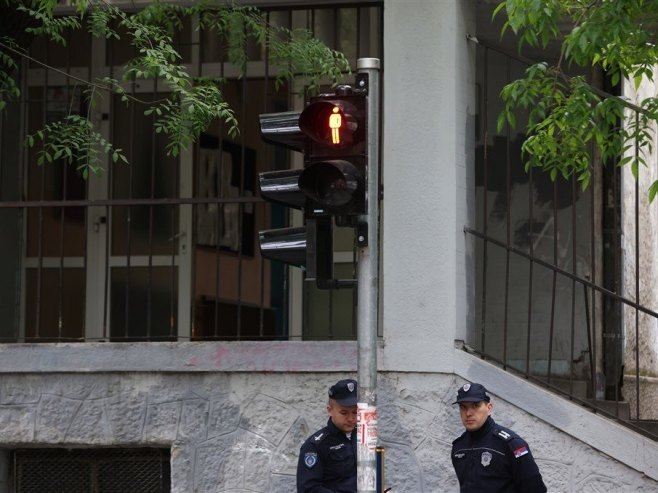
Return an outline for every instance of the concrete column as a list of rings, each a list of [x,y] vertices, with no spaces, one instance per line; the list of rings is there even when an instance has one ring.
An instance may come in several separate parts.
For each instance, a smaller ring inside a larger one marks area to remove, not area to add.
[[[648,200],[648,188],[658,177],[656,145],[656,139],[654,134],[653,151],[644,155],[648,166],[639,166],[637,185],[639,202],[636,210],[636,181],[631,172],[630,165],[624,168],[622,176],[622,219],[623,279],[625,296],[643,306],[655,311],[658,306],[658,264],[654,261],[658,249],[658,209],[655,202],[650,204]],[[623,314],[624,348],[624,364],[625,368],[623,397],[631,403],[631,417],[637,417],[638,411],[637,401],[639,388],[639,418],[644,419],[658,419],[658,410],[655,405],[658,400],[658,320],[653,316],[638,312],[633,307],[624,307]],[[634,102],[638,102],[648,97],[656,97],[658,91],[655,84],[643,82],[636,92],[632,82],[627,82],[623,92]],[[634,118],[634,113],[628,112],[629,118]]]
[[[383,312],[385,348],[380,369],[406,371],[452,371],[452,350],[456,336],[465,333],[468,309],[466,249],[463,228],[468,221],[468,202],[473,181],[466,176],[472,167],[475,102],[475,48],[465,35],[474,32],[475,3],[461,0],[387,0],[384,9],[385,50],[384,83],[383,172],[384,196],[382,214]]]

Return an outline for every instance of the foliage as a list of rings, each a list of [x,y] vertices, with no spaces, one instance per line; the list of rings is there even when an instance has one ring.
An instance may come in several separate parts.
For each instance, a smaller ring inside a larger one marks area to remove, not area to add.
[[[34,145],[35,137],[43,142],[43,148],[38,152],[37,164],[41,165],[46,162],[50,163],[62,159],[69,163],[77,163],[77,169],[81,171],[83,178],[87,178],[89,172],[97,173],[101,170],[96,164],[99,160],[98,156],[101,151],[110,154],[113,162],[121,161],[128,162],[121,150],[115,148],[103,138],[101,134],[94,130],[93,125],[88,119],[78,115],[71,114],[58,121],[49,124],[35,134],[26,136],[26,143],[30,146]]]
[[[102,0],[73,0],[74,12],[65,15],[57,11],[57,0],[0,0],[4,4],[29,17],[31,23],[25,32],[45,37],[62,45],[66,45],[65,30],[84,27],[95,37],[119,39],[122,31],[129,37],[137,55],[126,64],[120,80],[107,77],[92,81],[76,80],[87,87],[85,93],[90,111],[104,92],[118,94],[125,103],[145,105],[144,113],[153,116],[155,131],[169,137],[167,152],[175,156],[195,141],[214,119],[219,119],[227,124],[229,135],[234,136],[240,131],[233,111],[223,97],[221,78],[193,77],[184,65],[173,43],[174,35],[183,28],[185,17],[196,17],[200,28],[214,32],[227,47],[228,61],[245,72],[247,63],[246,44],[251,40],[267,48],[270,62],[277,74],[276,82],[279,86],[284,80],[299,77],[306,79],[311,90],[318,88],[321,80],[331,79],[335,84],[349,69],[349,63],[342,54],[330,49],[304,31],[293,31],[267,24],[263,15],[257,9],[204,1],[188,6],[163,3],[155,0],[137,13],[129,14]],[[124,154],[101,136],[88,115],[69,114],[60,121],[51,123],[26,139],[26,145],[33,146],[40,141],[39,164],[60,158],[76,164],[86,178],[90,172],[100,172],[99,153],[108,153],[114,162],[127,160]],[[44,64],[28,57],[26,46],[22,48],[15,39],[5,36],[0,39],[0,113],[8,102],[20,98],[20,91],[13,76],[19,57],[29,58],[33,62]],[[145,103],[123,89],[124,82],[156,79],[167,89],[167,98]]]
[[[11,75],[18,67],[16,61],[6,53],[0,50],[0,113],[6,108],[7,101],[19,98],[20,94],[20,91],[15,80]],[[10,46],[13,44],[13,40],[4,36],[0,37],[0,41],[3,45]]]
[[[498,120],[499,131],[506,124],[515,125],[518,110],[529,110],[527,139],[522,147],[527,161],[526,168],[537,167],[548,171],[552,177],[576,175],[584,189],[591,180],[591,149],[596,146],[604,163],[616,160],[619,165],[630,164],[636,177],[639,165],[646,165],[646,153],[652,151],[653,127],[658,119],[658,99],[650,96],[632,106],[626,98],[606,95],[588,85],[582,77],[568,77],[564,66],[592,67],[606,72],[613,86],[619,86],[625,78],[632,81],[637,89],[642,81],[654,81],[653,67],[658,63],[658,0],[506,0],[499,3],[493,16],[504,12],[507,16],[502,33],[510,29],[518,36],[520,49],[524,44],[545,48],[552,42],[560,43],[560,59],[554,67],[541,62],[527,69],[525,77],[506,86],[501,93],[505,106]],[[658,191],[658,181],[649,186],[649,198],[653,201]]]

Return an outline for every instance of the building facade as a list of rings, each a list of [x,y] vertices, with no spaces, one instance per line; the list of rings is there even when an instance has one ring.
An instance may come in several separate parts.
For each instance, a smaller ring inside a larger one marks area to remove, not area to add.
[[[84,183],[61,167],[37,167],[34,153],[19,145],[25,135],[63,111],[61,101],[76,101],[74,85],[38,67],[26,67],[22,79],[30,104],[11,107],[1,126],[4,277],[0,355],[0,493],[47,490],[92,491],[78,479],[82,473],[101,491],[171,491],[176,493],[238,491],[293,492],[298,449],[307,435],[324,424],[326,391],[334,381],[357,373],[353,290],[321,291],[304,285],[301,273],[260,259],[255,231],[287,222],[280,212],[254,197],[256,172],[301,164],[298,157],[283,156],[259,141],[258,113],[301,108],[304,92],[292,84],[277,92],[257,51],[240,80],[206,38],[190,28],[189,66],[200,74],[222,74],[231,81],[226,92],[244,126],[239,140],[225,139],[225,128],[211,127],[198,146],[176,159],[166,155],[146,120],[110,100],[91,114],[130,156],[130,168],[107,164],[105,173]],[[521,301],[523,266],[512,267],[511,283],[494,285],[506,276],[506,252],[516,253],[502,228],[513,209],[510,179],[498,187],[479,177],[480,150],[496,144],[488,120],[495,120],[496,103],[487,104],[509,58],[488,59],[482,47],[497,27],[489,25],[491,3],[472,0],[385,0],[381,2],[259,2],[273,22],[304,25],[355,60],[366,56],[382,60],[381,217],[381,270],[377,397],[380,441],[385,448],[386,483],[398,492],[457,491],[450,459],[450,443],[462,432],[457,409],[452,404],[457,388],[468,380],[481,382],[493,393],[496,420],[527,438],[550,491],[655,491],[658,487],[658,444],[650,435],[620,424],[619,413],[594,413],[575,399],[555,395],[557,381],[576,383],[592,373],[639,381],[639,373],[615,373],[601,325],[612,317],[586,293],[568,316],[571,292],[544,281],[537,266],[535,295],[555,308],[534,309]],[[59,57],[44,46],[41,53],[70,74],[106,73],[125,59],[124,46],[82,41]],[[353,270],[353,239],[347,231],[335,241],[337,272]],[[603,210],[590,195],[570,195],[570,210],[587,217]],[[521,317],[508,324],[507,305],[549,323],[531,334]],[[146,99],[159,97],[156,82],[130,89]],[[583,275],[573,260],[573,268],[556,261],[559,271],[545,267],[548,279],[565,271]],[[560,233],[557,214],[546,213],[541,227]],[[569,327],[593,327],[598,319],[600,336],[585,336]],[[626,337],[619,357],[635,358],[632,341]],[[501,254],[483,255],[492,239],[502,244]],[[495,214],[496,198],[504,189],[502,214]],[[531,187],[520,178],[516,196]],[[582,226],[584,244],[595,228]],[[572,366],[581,354],[590,365]],[[651,360],[641,357],[642,365],[651,373]],[[503,302],[494,293],[508,293]]]

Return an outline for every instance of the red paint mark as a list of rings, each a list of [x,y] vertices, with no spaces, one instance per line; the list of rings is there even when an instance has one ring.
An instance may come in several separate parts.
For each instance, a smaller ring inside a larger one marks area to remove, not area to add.
[[[220,366],[222,361],[226,355],[230,353],[229,349],[227,347],[223,346],[218,346],[213,356],[214,364],[216,368]]]

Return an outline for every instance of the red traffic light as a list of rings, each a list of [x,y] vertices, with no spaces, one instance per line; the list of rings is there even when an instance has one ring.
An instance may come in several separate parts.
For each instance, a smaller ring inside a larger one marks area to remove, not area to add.
[[[299,187],[309,200],[308,204],[304,207],[306,215],[317,217],[327,215],[355,216],[363,213],[365,206],[365,178],[367,121],[366,114],[366,97],[364,93],[355,91],[349,86],[340,86],[334,94],[322,94],[311,99],[299,116],[299,129],[307,138],[305,153],[304,169],[299,178]]]
[[[362,118],[359,109],[348,98],[336,99],[329,100],[318,100],[311,103],[301,114],[299,120],[299,128],[316,143],[330,148],[337,149],[348,147],[359,141],[359,135],[364,135],[364,129],[360,128],[359,122]]]

